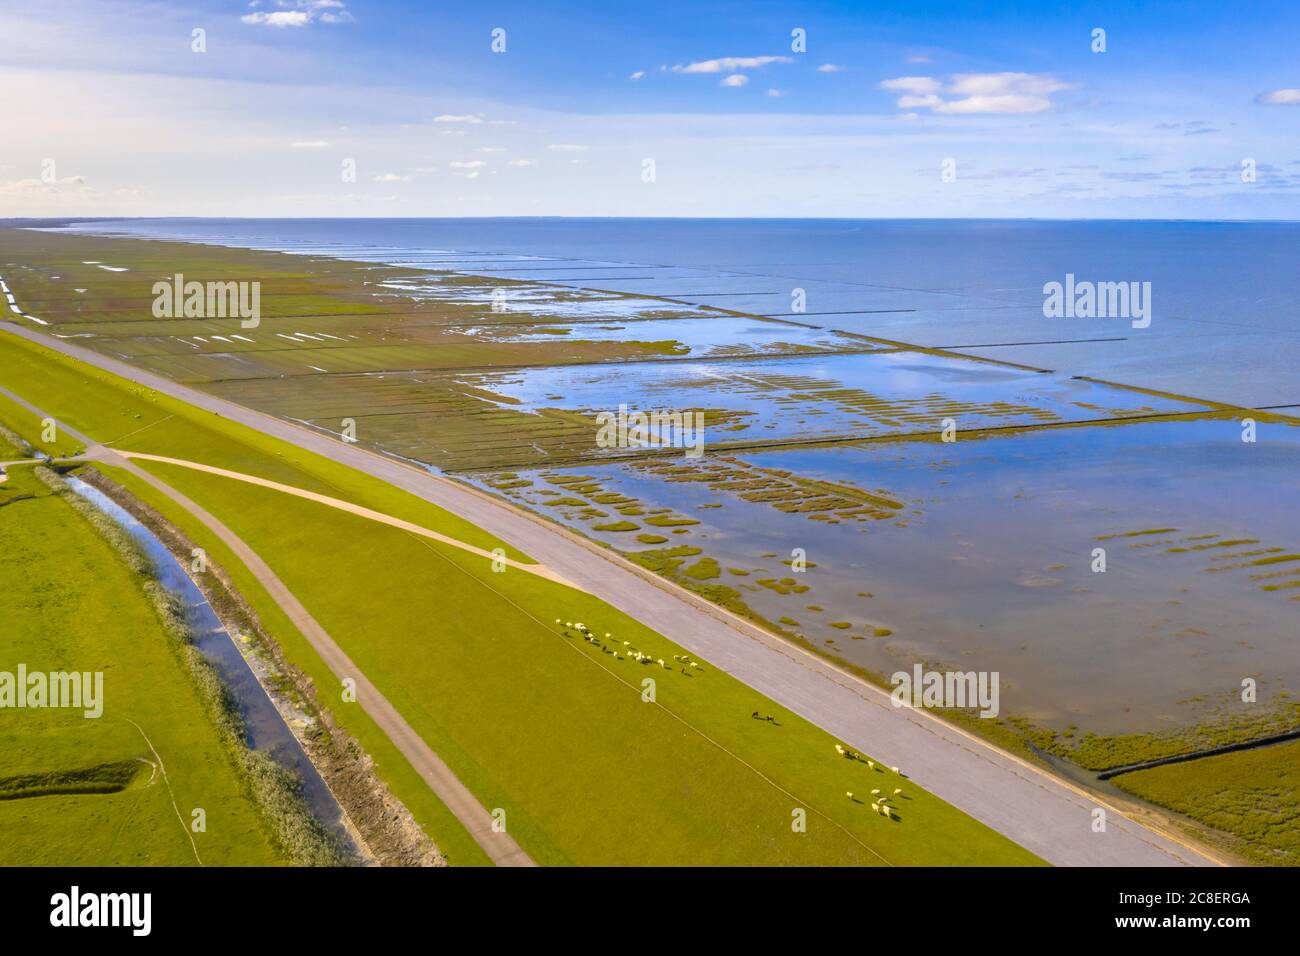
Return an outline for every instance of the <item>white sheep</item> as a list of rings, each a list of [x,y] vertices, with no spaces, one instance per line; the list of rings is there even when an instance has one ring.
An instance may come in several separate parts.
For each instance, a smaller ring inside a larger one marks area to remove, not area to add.
[[[867,760],[867,762],[869,769],[874,769],[875,765],[873,760]]]
[[[835,748],[836,752],[842,755],[846,752],[841,745],[837,744],[836,743]]]
[[[846,796],[851,800],[853,800],[855,795],[851,792],[846,792]]]
[[[879,795],[881,791],[880,791],[879,787],[874,789],[870,792],[874,795]]]
[[[893,792],[894,795],[897,796],[902,794],[902,789],[900,788],[896,788]]]
[[[892,772],[898,774],[901,772],[899,768],[900,767],[895,766],[890,768]]]

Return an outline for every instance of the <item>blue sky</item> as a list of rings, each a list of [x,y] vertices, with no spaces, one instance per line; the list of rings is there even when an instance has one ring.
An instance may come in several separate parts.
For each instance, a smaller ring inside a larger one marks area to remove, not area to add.
[[[8,113],[0,146],[0,215],[541,215],[1300,218],[1300,8],[1293,4],[811,3],[433,3],[318,0],[171,2],[132,0],[0,1],[5,36],[0,63]],[[1105,52],[1093,51],[1095,29],[1105,30]],[[504,52],[493,51],[493,30],[503,30]]]

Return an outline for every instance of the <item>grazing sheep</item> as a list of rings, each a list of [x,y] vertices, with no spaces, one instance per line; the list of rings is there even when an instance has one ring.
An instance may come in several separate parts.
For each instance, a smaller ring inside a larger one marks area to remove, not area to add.
[[[696,662],[691,661],[688,665],[692,668],[696,668],[700,665]]]
[[[875,765],[873,760],[867,760],[867,762],[869,769],[874,769]]]
[[[880,790],[879,788],[875,788],[877,789],[872,789],[871,793],[874,795],[879,795],[881,791]]]
[[[853,792],[846,792],[846,796],[851,800],[853,800],[854,796]]]
[[[875,812],[879,812],[879,805],[875,803],[871,804],[871,809]]]
[[[836,752],[844,756],[845,750],[841,745],[837,744],[836,743],[835,748]]]
[[[896,788],[893,792],[894,795],[897,796],[902,794],[902,789],[900,788]]]
[[[900,767],[895,766],[890,768],[892,772],[896,773],[897,774],[901,772],[899,768]]]
[[[561,624],[561,619],[557,618],[555,620],[555,624],[557,625]]]

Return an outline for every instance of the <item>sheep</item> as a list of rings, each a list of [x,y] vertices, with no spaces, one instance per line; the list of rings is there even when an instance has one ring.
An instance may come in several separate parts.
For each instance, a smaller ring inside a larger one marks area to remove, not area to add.
[[[836,752],[844,756],[845,750],[841,745],[837,744],[836,743],[835,748]]]
[[[693,661],[688,664],[692,668],[698,668],[699,664]]]
[[[869,769],[874,769],[875,765],[873,760],[867,760],[867,762]]]
[[[903,791],[902,790],[901,788],[897,788],[892,792],[896,796],[901,795]]]
[[[853,792],[849,791],[851,792],[846,792],[846,796],[851,800],[853,800],[854,796]]]
[[[881,791],[880,791],[879,787],[874,789],[870,792],[874,795],[879,795]]]
[[[556,626],[561,624],[561,619],[556,617],[555,622]]]
[[[897,774],[901,773],[899,767],[895,766],[890,768],[893,773]]]
[[[878,804],[874,803],[870,806],[874,813],[875,812],[879,812],[880,809]]]

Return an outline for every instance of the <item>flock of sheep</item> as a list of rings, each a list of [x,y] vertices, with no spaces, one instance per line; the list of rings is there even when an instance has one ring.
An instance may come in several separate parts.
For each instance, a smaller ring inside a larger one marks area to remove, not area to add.
[[[598,646],[602,651],[612,654],[616,660],[622,660],[617,647],[612,650],[606,647],[594,633],[582,622],[563,622],[557,617],[555,624],[562,627],[565,631],[576,630],[587,642]],[[629,641],[623,641],[624,654],[641,664],[657,664],[664,669],[671,669],[672,665],[667,664],[663,658],[655,658],[632,647]],[[682,665],[682,672],[686,673],[688,668],[698,670],[700,666],[698,662],[691,660],[688,655],[673,654],[673,659]],[[606,641],[612,641],[612,635],[608,632],[603,636]]]
[[[894,808],[890,805],[890,801],[903,793],[902,788],[894,788],[892,797],[888,795],[882,795],[881,789],[875,788],[870,791],[874,799],[870,806],[872,810],[891,819],[897,819]],[[875,769],[876,765],[873,760],[863,758],[855,752],[837,743],[834,748],[838,754],[847,759],[860,760],[866,763],[869,769]],[[889,768],[891,772],[901,775],[900,767],[895,766]],[[846,796],[851,800],[856,801],[853,791],[847,791]]]

